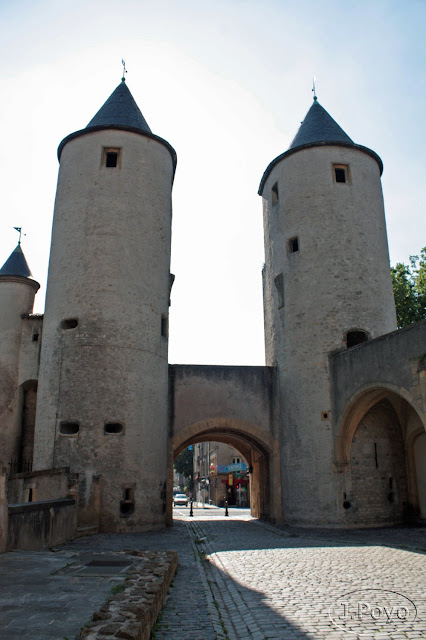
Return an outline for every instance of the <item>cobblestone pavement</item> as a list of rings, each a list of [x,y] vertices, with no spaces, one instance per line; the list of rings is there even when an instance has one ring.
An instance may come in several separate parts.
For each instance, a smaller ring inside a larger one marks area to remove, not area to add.
[[[179,555],[179,567],[155,632],[155,640],[248,640],[279,639],[394,640],[426,638],[426,529],[404,527],[389,529],[347,531],[279,528],[257,522],[245,510],[230,510],[230,517],[224,517],[224,509],[194,509],[194,518],[189,518],[189,509],[175,509],[175,526],[163,532],[147,534],[100,535],[80,539],[64,547],[56,554],[27,554],[30,566],[34,557],[48,556],[56,567],[82,553],[113,552],[129,549],[176,549]],[[57,601],[52,600],[52,579],[46,571],[44,588],[50,594],[46,609],[38,612],[50,635],[29,630],[26,614],[35,614],[31,600],[35,589],[25,592],[24,580],[16,584],[9,574],[10,590],[6,611],[3,605],[5,584],[8,580],[6,560],[23,555],[14,553],[0,556],[0,639],[5,640],[38,640],[74,638],[63,630],[68,616],[82,614],[75,632],[87,620],[86,608],[95,610],[105,598],[105,581],[92,582],[80,579],[79,584],[56,583]],[[87,597],[84,613],[78,604]],[[5,628],[5,610],[9,624]]]

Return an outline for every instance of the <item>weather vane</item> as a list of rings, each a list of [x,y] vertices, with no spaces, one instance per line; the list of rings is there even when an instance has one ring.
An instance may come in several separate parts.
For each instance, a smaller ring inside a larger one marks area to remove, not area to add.
[[[125,82],[125,75],[127,72],[125,65],[125,61],[126,60],[122,59],[123,71],[122,81]]]
[[[313,99],[315,101],[317,101],[316,88],[316,79],[314,75],[313,80],[313,85],[312,90],[314,94]]]
[[[20,227],[13,227],[17,232],[18,230],[19,236],[18,245],[22,244],[21,243],[21,236],[24,235],[24,236],[27,234],[22,234],[22,228]]]

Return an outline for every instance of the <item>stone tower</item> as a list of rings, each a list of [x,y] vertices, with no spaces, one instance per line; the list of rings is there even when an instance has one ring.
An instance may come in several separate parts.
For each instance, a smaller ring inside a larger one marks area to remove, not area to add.
[[[315,99],[289,148],[272,161],[264,173],[259,190],[263,200],[265,249],[264,296],[266,364],[278,367],[280,396],[279,409],[283,507],[284,521],[293,524],[339,524],[342,520],[342,501],[338,488],[337,474],[332,472],[334,439],[328,366],[328,353],[347,348],[397,328],[391,281],[381,182],[382,162],[374,152],[352,141]]]
[[[36,426],[35,469],[66,466],[80,475],[79,521],[89,520],[93,514],[94,483],[100,485],[101,531],[145,530],[162,526],[165,522],[165,490],[167,453],[168,387],[168,310],[170,293],[171,195],[176,159],[175,151],[165,140],[153,134],[123,80],[87,126],[65,138],[57,149],[60,165],[54,215],[45,312]]]
[[[25,394],[22,384],[25,380],[25,367],[21,366],[21,347],[24,328],[22,318],[32,313],[35,295],[40,285],[31,278],[31,273],[19,242],[16,248],[0,270],[0,376],[1,380],[0,391],[0,461],[7,465],[12,459],[16,464],[18,470],[22,461],[23,428],[22,419],[22,406]],[[31,346],[36,348],[37,344]]]

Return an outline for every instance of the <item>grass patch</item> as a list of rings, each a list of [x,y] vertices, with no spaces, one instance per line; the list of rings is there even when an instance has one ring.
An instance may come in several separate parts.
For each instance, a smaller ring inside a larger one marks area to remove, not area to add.
[[[158,616],[150,635],[150,640],[155,640],[157,631],[159,630],[159,628],[163,615],[163,611],[161,611]]]
[[[115,595],[121,593],[126,588],[124,583],[121,583],[114,586],[111,591],[113,595]]]

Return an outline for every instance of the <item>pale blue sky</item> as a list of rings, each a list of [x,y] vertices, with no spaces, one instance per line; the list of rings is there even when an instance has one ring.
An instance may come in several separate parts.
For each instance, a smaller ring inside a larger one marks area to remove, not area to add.
[[[425,177],[426,49],[425,41],[426,1],[312,1],[157,1],[17,1],[0,3],[2,100],[0,106],[3,148],[0,158],[1,191],[0,262],[4,262],[17,242],[13,226],[24,226],[23,247],[35,278],[42,284],[35,310],[42,312],[57,171],[56,149],[63,136],[84,127],[120,81],[122,56],[127,61],[127,83],[154,133],[166,138],[178,152],[178,163],[174,193],[172,269],[176,275],[171,311],[170,362],[263,364],[263,326],[260,273],[263,261],[262,205],[256,189],[266,165],[288,146],[312,101],[311,78],[316,74],[318,99],[354,141],[374,149],[384,161],[383,185],[392,262],[404,261],[426,244],[426,181]]]

